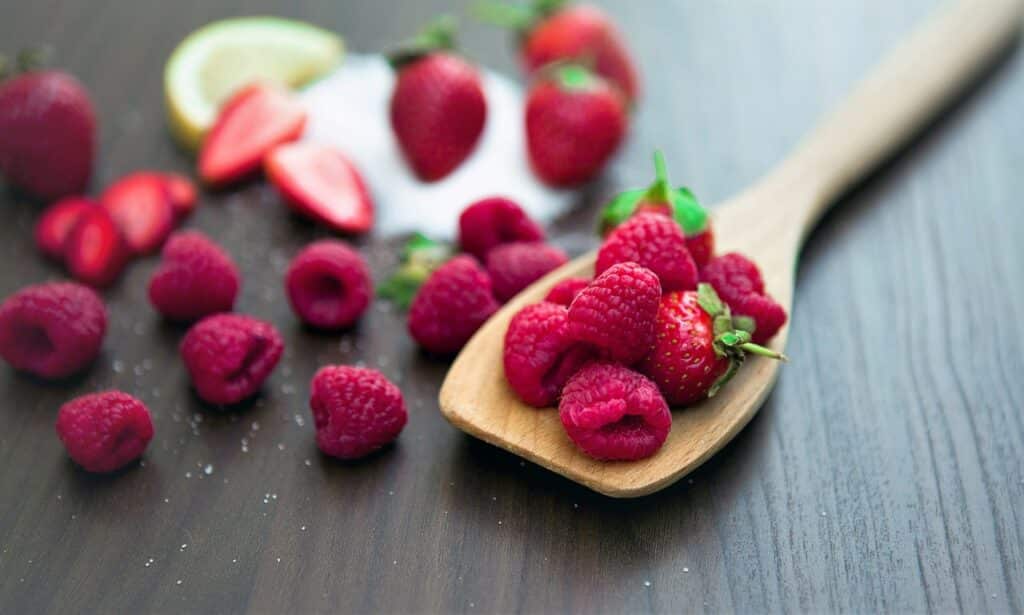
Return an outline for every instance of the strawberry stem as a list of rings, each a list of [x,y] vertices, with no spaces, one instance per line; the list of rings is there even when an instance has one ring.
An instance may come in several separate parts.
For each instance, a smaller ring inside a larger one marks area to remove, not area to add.
[[[737,347],[748,353],[775,359],[784,362],[788,362],[789,360],[788,356],[752,342],[748,342],[738,345]]]
[[[456,48],[456,40],[455,36],[458,25],[457,19],[451,15],[440,15],[429,22],[411,39],[400,45],[397,50],[389,54],[389,60],[393,68],[398,69],[424,56],[437,51],[448,51]]]
[[[521,36],[525,36],[538,22],[561,9],[567,0],[534,0],[527,5],[488,0],[484,0],[475,4],[472,10],[473,15],[480,21],[501,27],[517,31]]]
[[[526,6],[504,2],[483,1],[477,3],[473,6],[472,13],[479,21],[504,28],[510,29],[521,33],[530,29],[536,18],[534,12]]]
[[[644,201],[672,205],[672,188],[668,176],[665,160],[663,154],[660,150],[655,150],[654,155],[654,160],[656,172],[656,179],[650,186],[645,194]]]

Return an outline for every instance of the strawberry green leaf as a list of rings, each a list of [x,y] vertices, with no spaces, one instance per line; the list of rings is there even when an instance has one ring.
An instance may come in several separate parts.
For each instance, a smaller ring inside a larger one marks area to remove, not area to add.
[[[377,296],[390,301],[402,309],[407,309],[421,286],[437,268],[453,255],[453,250],[450,245],[433,240],[417,232],[403,247],[401,263],[396,271],[377,287]]]

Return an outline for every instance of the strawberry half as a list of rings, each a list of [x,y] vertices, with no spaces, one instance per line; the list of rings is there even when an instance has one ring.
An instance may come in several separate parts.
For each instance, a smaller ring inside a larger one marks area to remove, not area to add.
[[[69,234],[83,213],[97,207],[97,203],[91,199],[84,197],[77,196],[63,198],[47,208],[37,222],[34,235],[36,244],[39,250],[48,257],[57,260],[63,260],[65,243]]]
[[[298,139],[304,129],[308,115],[294,95],[279,86],[263,83],[257,83],[244,88],[232,96],[221,110],[213,126],[204,141],[198,160],[198,172],[203,181],[210,185],[221,186],[241,179],[255,172],[259,169],[265,155],[277,145]]]
[[[127,262],[129,253],[117,225],[104,207],[92,207],[81,214],[78,220],[68,235],[64,248],[65,264],[72,276],[89,285],[100,287],[107,286],[115,280]]]
[[[336,230],[348,233],[364,233],[372,227],[374,216],[374,209],[371,197],[359,172],[341,152],[330,146],[309,142],[301,142],[276,147],[266,158],[265,171],[270,180],[293,210],[322,223]]]
[[[147,172],[140,172],[128,175],[115,182],[105,190],[100,199],[101,206],[108,211],[120,229],[126,244],[133,254],[145,254],[158,249],[173,229],[175,221],[175,213],[165,175]]]
[[[486,121],[487,107],[479,75],[475,68],[450,50],[454,48],[454,24],[450,20],[440,19],[429,26],[404,49],[392,55],[392,64],[398,72],[390,103],[390,121],[403,155],[418,177],[424,181],[436,181],[448,175],[466,160],[479,142]]]
[[[195,210],[197,203],[197,194],[195,186],[189,178],[175,173],[158,173],[159,178],[164,182],[166,190],[177,220],[181,220],[189,215]]]

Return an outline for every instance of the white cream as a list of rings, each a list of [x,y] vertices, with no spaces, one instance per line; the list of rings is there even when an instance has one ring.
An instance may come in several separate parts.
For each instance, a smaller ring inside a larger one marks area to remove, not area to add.
[[[371,190],[376,208],[375,234],[386,236],[419,231],[436,238],[453,238],[456,231],[458,215],[466,205],[479,198],[492,195],[503,195],[514,199],[539,222],[547,223],[570,207],[575,196],[573,191],[551,189],[538,182],[530,169],[526,154],[523,121],[524,92],[518,83],[496,73],[481,69],[488,106],[486,125],[479,144],[470,158],[443,180],[431,183],[420,182],[404,162],[390,127],[388,108],[394,77],[393,71],[381,55],[349,55],[339,70],[304,89],[300,95],[311,113],[304,138],[336,145],[359,167]]]

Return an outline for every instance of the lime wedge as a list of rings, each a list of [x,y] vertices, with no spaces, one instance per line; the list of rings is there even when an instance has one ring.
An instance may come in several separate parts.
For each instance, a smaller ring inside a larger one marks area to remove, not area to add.
[[[171,131],[182,145],[190,149],[197,149],[206,131],[213,123],[221,103],[240,87],[257,80],[273,81],[290,87],[301,86],[325,74],[339,63],[344,53],[343,41],[338,35],[304,22],[274,17],[257,16],[228,19],[211,23],[197,30],[184,39],[172,53],[165,67],[164,77],[165,99]]]

